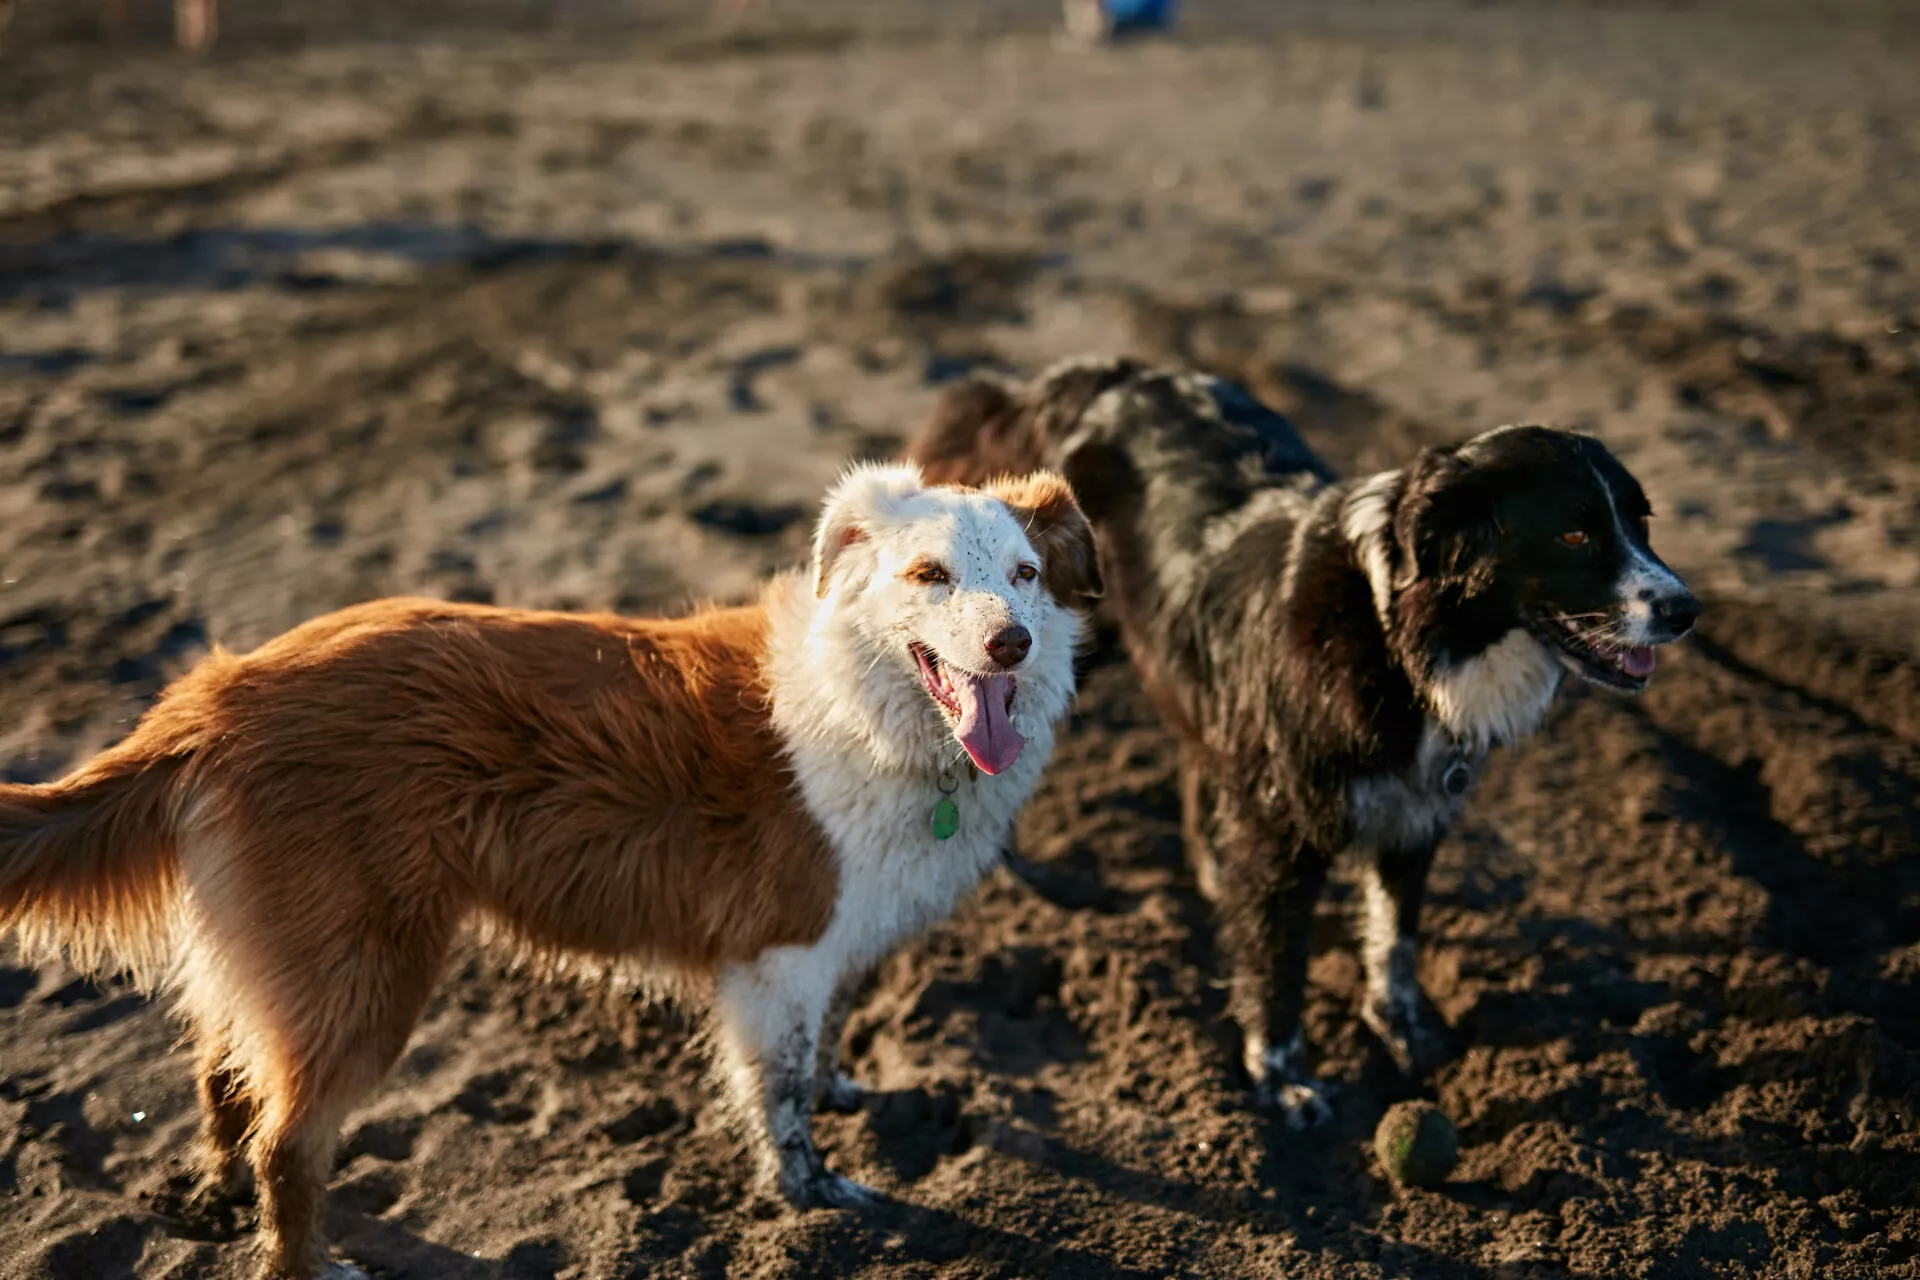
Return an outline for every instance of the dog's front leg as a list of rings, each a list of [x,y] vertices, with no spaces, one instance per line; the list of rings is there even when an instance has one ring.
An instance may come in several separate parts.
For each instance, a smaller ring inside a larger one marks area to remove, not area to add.
[[[816,1108],[844,1113],[858,1111],[864,1098],[864,1089],[842,1072],[841,1065],[841,1048],[846,1024],[852,1012],[871,985],[875,970],[864,968],[848,975],[838,984],[823,1021],[818,1043],[814,1092]]]
[[[1367,988],[1361,1016],[1406,1076],[1417,1078],[1446,1060],[1448,1051],[1444,1027],[1419,985],[1416,973],[1419,920],[1426,882],[1437,844],[1427,843],[1411,850],[1375,849],[1366,870],[1361,935]]]
[[[761,1158],[783,1198],[796,1208],[855,1207],[872,1201],[873,1192],[827,1169],[812,1139],[812,1119],[822,1023],[841,976],[827,959],[812,948],[781,948],[764,954],[752,965],[735,966],[722,973],[716,996],[719,1046],[736,1101],[750,1130],[759,1138]]]
[[[1278,1108],[1291,1128],[1308,1128],[1332,1118],[1321,1087],[1310,1074],[1302,1021],[1309,940],[1314,909],[1331,861],[1322,850],[1289,832],[1278,832],[1249,813],[1229,788],[1222,788],[1214,829],[1219,860],[1221,940],[1232,973],[1231,1008],[1243,1032],[1244,1061],[1261,1103]]]

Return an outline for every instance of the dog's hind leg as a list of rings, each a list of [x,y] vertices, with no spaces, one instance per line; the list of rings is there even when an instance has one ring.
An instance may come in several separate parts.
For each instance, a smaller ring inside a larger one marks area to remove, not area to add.
[[[1220,941],[1231,970],[1230,1007],[1243,1032],[1244,1063],[1262,1103],[1279,1109],[1290,1128],[1307,1128],[1331,1119],[1331,1110],[1309,1069],[1302,1020],[1312,918],[1331,860],[1322,850],[1253,817],[1228,788],[1215,788],[1220,800],[1214,825],[1220,858]]]
[[[1419,920],[1426,882],[1436,847],[1432,842],[1411,850],[1376,849],[1365,873],[1362,931],[1362,951],[1366,972],[1366,993],[1361,1015],[1405,1075],[1416,1078],[1446,1059],[1446,1038],[1440,1022],[1419,985],[1416,974]]]
[[[350,1273],[344,1268],[330,1269],[323,1220],[328,1176],[341,1125],[350,1109],[375,1086],[404,1047],[440,969],[455,926],[451,911],[415,902],[407,910],[349,919],[324,914],[297,922],[274,937],[250,936],[244,953],[253,960],[232,1026],[236,1055],[257,1112],[248,1142],[258,1195],[263,1259],[260,1280],[307,1280]]]
[[[818,1038],[814,1088],[816,1108],[840,1112],[852,1112],[860,1109],[864,1096],[864,1089],[842,1072],[841,1052],[846,1023],[871,984],[875,971],[868,969],[850,974],[839,983],[827,1009]]]
[[[827,1169],[811,1137],[822,1024],[842,975],[816,948],[779,948],[765,954],[752,965],[734,966],[721,974],[716,1001],[719,1049],[741,1117],[758,1139],[763,1161],[783,1198],[796,1208],[854,1208],[873,1200],[873,1192]]]
[[[197,1091],[202,1111],[201,1128],[196,1140],[195,1156],[202,1183],[202,1194],[210,1196],[234,1196],[243,1191],[247,1170],[241,1147],[254,1119],[254,1109],[243,1080],[230,1061],[230,1046],[225,1034],[207,1029],[201,1033],[196,1074]]]
[[[296,1068],[267,1083],[261,1124],[251,1146],[259,1193],[263,1260],[258,1280],[316,1280],[330,1264],[323,1220],[326,1180],[338,1136],[337,1129],[351,1103],[326,1076],[303,1081]],[[332,1076],[341,1064],[310,1065]]]

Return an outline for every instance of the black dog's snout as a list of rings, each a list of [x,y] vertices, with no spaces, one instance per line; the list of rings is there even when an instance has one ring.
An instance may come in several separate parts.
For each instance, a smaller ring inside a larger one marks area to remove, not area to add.
[[[1001,668],[1011,668],[1025,659],[1031,647],[1032,638],[1026,627],[1014,623],[986,639],[986,649],[991,659]]]
[[[1680,594],[1664,597],[1652,603],[1652,612],[1656,621],[1676,638],[1686,634],[1694,625],[1703,610],[1700,601],[1689,591]]]

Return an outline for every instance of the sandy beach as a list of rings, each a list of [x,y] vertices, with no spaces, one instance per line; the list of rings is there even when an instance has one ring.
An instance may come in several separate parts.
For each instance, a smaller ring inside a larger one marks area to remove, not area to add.
[[[1054,4],[770,0],[731,20],[698,3],[225,0],[219,46],[201,60],[174,53],[163,4],[109,38],[91,5],[26,0],[0,44],[0,765],[14,781],[53,778],[123,733],[163,684],[215,644],[242,650],[323,611],[386,593],[648,612],[745,597],[769,571],[802,562],[819,494],[850,459],[889,455],[950,378],[1098,349],[1183,361],[1244,381],[1348,472],[1509,421],[1557,422],[1599,434],[1641,478],[1658,511],[1653,542],[1709,603],[1697,640],[1670,650],[1644,699],[1575,691],[1529,748],[1498,758],[1435,869],[1422,977],[1465,1049],[1423,1086],[1403,1083],[1359,1023],[1349,875],[1322,902],[1307,1019],[1338,1118],[1322,1131],[1290,1134],[1247,1096],[1206,911],[1181,858],[1172,747],[1108,634],[1087,656],[1079,704],[1013,856],[956,918],[892,959],[849,1029],[848,1056],[871,1101],[816,1128],[832,1163],[890,1198],[873,1216],[784,1214],[755,1195],[681,1016],[616,992],[534,981],[475,949],[449,975],[397,1069],[347,1126],[329,1210],[339,1254],[382,1280],[673,1277],[1814,1278],[1920,1276],[1920,17],[1896,0],[1190,2],[1178,39],[1079,51],[1054,39]],[[252,1206],[209,1217],[181,1207],[193,1087],[165,1007],[116,982],[19,964],[0,943],[0,1278],[246,1277]],[[1461,1166],[1438,1191],[1395,1191],[1370,1154],[1381,1112],[1413,1095],[1436,1100],[1460,1127]]]

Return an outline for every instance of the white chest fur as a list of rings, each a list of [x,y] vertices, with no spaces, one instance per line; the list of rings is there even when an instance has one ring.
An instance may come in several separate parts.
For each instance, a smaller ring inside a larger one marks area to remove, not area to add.
[[[1560,661],[1525,628],[1516,628],[1483,651],[1435,673],[1429,684],[1428,697],[1435,716],[1454,738],[1485,747],[1511,744],[1532,733],[1545,717],[1565,673]]]
[[[951,795],[958,812],[958,828],[944,841],[934,835],[932,816],[943,796],[937,774],[882,774],[863,768],[861,760],[810,753],[795,760],[795,770],[808,806],[837,850],[841,882],[834,917],[822,946],[843,956],[849,969],[872,963],[894,947],[952,912],[998,861],[1011,838],[1014,819],[1032,791],[1052,747],[1051,730],[1030,734],[1016,766],[998,776],[970,779],[964,764],[954,771],[958,786]]]
[[[1515,629],[1477,655],[1437,672],[1428,686],[1430,713],[1415,763],[1402,773],[1370,775],[1353,781],[1348,788],[1349,816],[1355,843],[1374,848],[1412,848],[1441,836],[1456,819],[1491,747],[1511,744],[1532,733],[1544,719],[1563,680],[1563,668],[1547,648],[1524,629]]]

